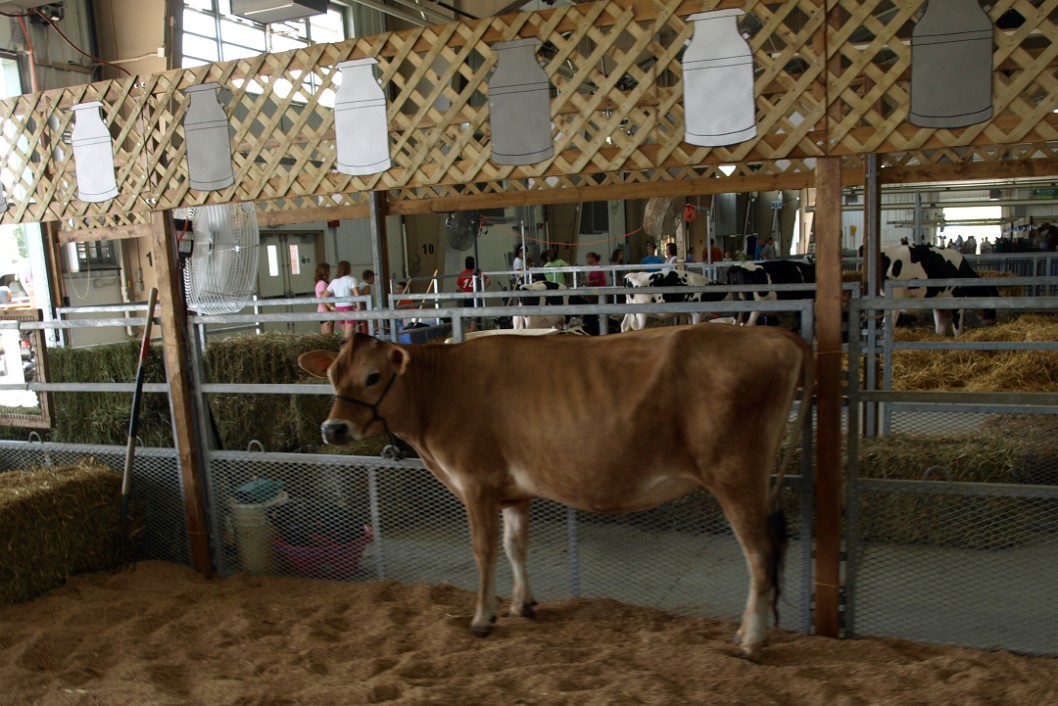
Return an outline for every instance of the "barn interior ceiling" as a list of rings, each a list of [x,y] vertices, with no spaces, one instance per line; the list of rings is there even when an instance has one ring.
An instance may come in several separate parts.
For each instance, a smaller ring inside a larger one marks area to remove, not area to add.
[[[0,148],[6,148],[9,207],[0,222],[55,221],[82,240],[97,228],[141,229],[154,211],[205,204],[255,201],[266,224],[366,217],[371,193],[384,192],[386,213],[428,213],[475,208],[808,188],[814,183],[818,158],[841,157],[843,185],[862,186],[867,155],[878,154],[882,186],[1047,179],[1058,173],[1058,0],[1003,0],[987,9],[993,26],[993,117],[958,129],[919,126],[908,121],[912,60],[909,36],[928,3],[881,0],[793,0],[781,3],[751,0],[739,4],[753,59],[756,137],[736,144],[706,148],[686,142],[682,55],[695,30],[688,18],[703,9],[702,2],[611,0],[437,24],[290,51],[36,93],[0,101]],[[554,156],[533,164],[507,165],[493,161],[487,81],[498,63],[493,44],[518,38],[542,41],[537,58],[549,81]],[[345,175],[337,170],[333,100],[337,64],[359,58],[376,58],[375,76],[385,86],[392,167],[375,175]],[[210,82],[221,86],[232,139],[233,186],[210,191],[192,188],[188,175],[185,119],[189,88]],[[73,106],[98,100],[114,142],[118,198],[90,204],[78,200],[73,159],[62,138],[72,130]],[[404,9],[428,7],[406,0]]]

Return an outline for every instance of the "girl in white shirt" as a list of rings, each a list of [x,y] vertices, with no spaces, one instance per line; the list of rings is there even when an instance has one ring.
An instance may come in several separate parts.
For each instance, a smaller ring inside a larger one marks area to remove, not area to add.
[[[326,291],[326,295],[338,298],[359,295],[359,281],[351,274],[351,264],[346,260],[342,260],[337,264],[336,277],[329,285]],[[339,320],[343,337],[347,339],[351,337],[353,332],[355,321],[351,320]],[[335,305],[335,311],[352,311],[355,307],[349,302]]]

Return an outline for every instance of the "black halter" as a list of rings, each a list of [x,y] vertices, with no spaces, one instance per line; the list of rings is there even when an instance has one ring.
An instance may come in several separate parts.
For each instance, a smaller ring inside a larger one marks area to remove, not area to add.
[[[372,418],[364,427],[365,431],[372,423],[381,422],[385,434],[389,442],[382,452],[384,458],[400,459],[403,455],[395,444],[395,438],[389,429],[385,418],[378,413],[378,408],[390,390],[396,378],[396,373],[393,373],[380,396],[374,403],[368,403],[358,399],[336,393],[333,398],[368,408],[372,414]]]

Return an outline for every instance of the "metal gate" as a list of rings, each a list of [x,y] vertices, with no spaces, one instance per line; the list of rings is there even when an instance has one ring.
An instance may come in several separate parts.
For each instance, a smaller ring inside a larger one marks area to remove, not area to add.
[[[1046,655],[1058,654],[1058,614],[1053,609],[1053,592],[1058,583],[1058,454],[1053,450],[1058,434],[1058,394],[1031,392],[894,391],[892,367],[899,356],[956,356],[985,366],[1004,353],[1046,357],[1058,356],[1058,343],[1031,341],[902,340],[893,334],[896,311],[992,306],[1007,316],[1033,311],[1054,314],[1058,303],[1052,296],[1019,298],[914,301],[873,298],[852,301],[849,321],[884,321],[876,345],[869,346],[852,336],[849,348],[848,422],[847,543],[845,630],[849,636],[886,636]],[[864,362],[886,366],[881,376],[867,376]],[[883,389],[868,389],[862,379],[884,380]]]

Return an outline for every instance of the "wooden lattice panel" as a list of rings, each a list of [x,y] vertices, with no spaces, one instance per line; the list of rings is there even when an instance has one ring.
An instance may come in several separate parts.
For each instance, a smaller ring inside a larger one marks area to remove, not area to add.
[[[987,178],[990,164],[998,174],[1053,172],[1056,168],[1058,84],[1058,0],[999,0],[988,9],[995,25],[994,118],[960,129],[926,129],[909,124],[910,35],[926,0],[793,0],[786,2],[719,0],[612,0],[407,30],[233,61],[28,95],[0,102],[0,149],[5,155],[3,179],[10,205],[1,222],[58,221],[77,237],[91,228],[132,228],[146,224],[149,211],[232,201],[257,201],[265,222],[323,218],[329,211],[348,218],[368,213],[367,192],[385,190],[390,213],[454,209],[458,204],[497,205],[799,187],[812,182],[816,157],[845,156],[847,173],[859,170],[864,154],[880,153],[889,178]],[[706,148],[685,144],[681,55],[692,32],[688,15],[724,7],[744,8],[740,25],[754,56],[757,137],[734,146]],[[496,64],[495,42],[534,37],[543,40],[537,56],[551,83],[554,157],[529,166],[498,165],[491,161],[487,81]],[[387,91],[391,168],[380,174],[356,177],[337,172],[333,109],[339,61],[375,56],[377,73]],[[189,101],[184,89],[208,81],[223,85],[222,103],[230,124],[235,185],[215,192],[190,189],[182,123]],[[98,99],[114,140],[119,197],[99,204],[83,203],[77,198],[72,151],[62,138],[72,129],[72,105]],[[719,166],[735,165],[728,177]]]

